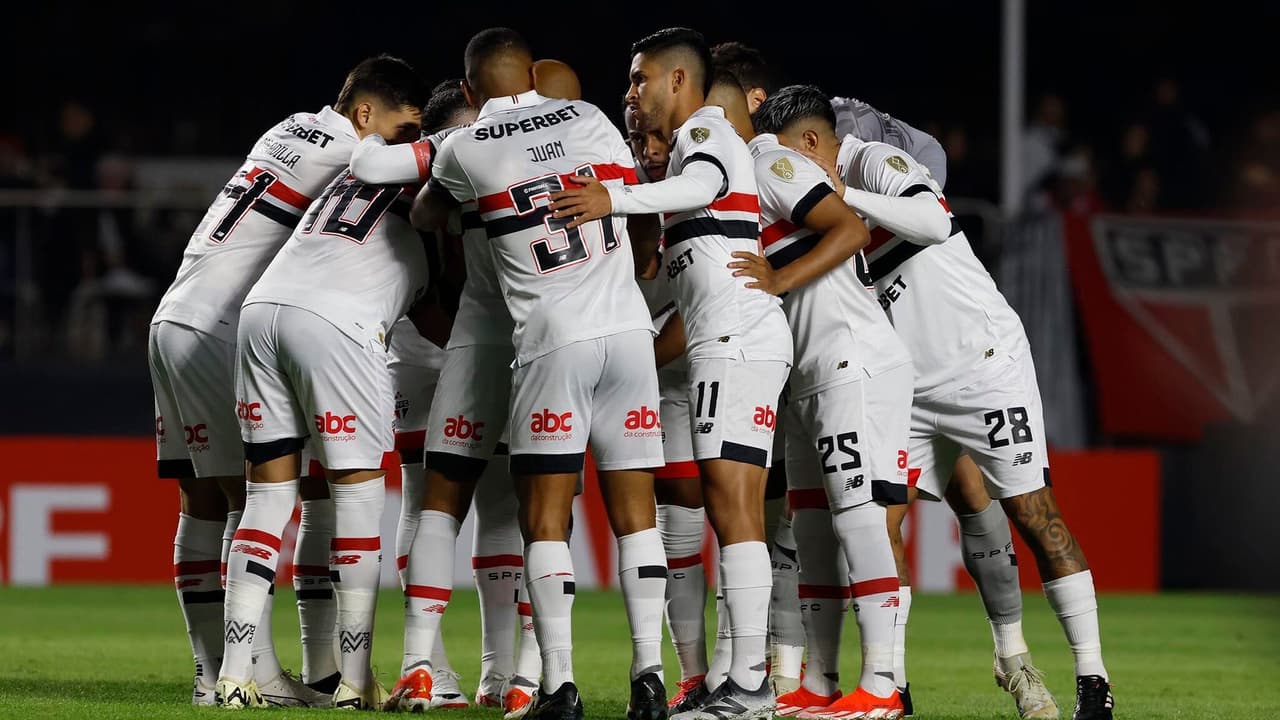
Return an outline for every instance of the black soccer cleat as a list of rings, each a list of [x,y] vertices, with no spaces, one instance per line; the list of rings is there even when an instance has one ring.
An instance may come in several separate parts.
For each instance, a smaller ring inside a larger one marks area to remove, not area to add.
[[[575,684],[571,682],[565,682],[553,693],[547,693],[539,691],[532,707],[525,716],[526,720],[582,720],[584,713],[583,707],[578,690]]]
[[[689,711],[701,706],[711,694],[705,683],[705,675],[699,675],[679,683],[680,692],[670,701],[668,715],[673,715]]]
[[[910,692],[910,684],[909,682],[903,687],[899,687],[898,692],[904,709],[902,717],[907,718],[914,716],[914,710]]]
[[[1096,675],[1077,676],[1077,697],[1073,720],[1112,720],[1114,703],[1108,680]]]
[[[666,720],[668,712],[666,692],[663,682],[655,672],[648,672],[631,681],[631,693],[626,714],[627,720]]]
[[[336,672],[331,675],[311,683],[307,683],[308,687],[315,691],[329,695],[333,695],[336,691],[341,681],[341,672]]]

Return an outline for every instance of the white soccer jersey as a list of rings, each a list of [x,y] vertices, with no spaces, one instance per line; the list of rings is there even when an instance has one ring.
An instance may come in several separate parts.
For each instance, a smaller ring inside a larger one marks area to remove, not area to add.
[[[169,321],[186,325],[234,344],[240,309],[246,294],[290,235],[311,202],[349,161],[358,138],[349,120],[327,106],[317,113],[296,113],[267,131],[255,144],[243,164],[210,207],[189,241],[177,276],[161,300],[152,322]]]
[[[719,169],[724,179],[721,191],[709,206],[664,216],[664,267],[685,326],[688,358],[737,357],[748,360],[791,361],[791,343],[778,341],[790,337],[778,299],[758,289],[746,288],[751,278],[735,277],[728,266],[735,251],[759,252],[759,205],[753,162],[749,151],[719,106],[705,106],[694,112],[676,132],[671,150],[667,178],[680,176],[693,163],[708,163]],[[739,338],[736,348],[728,339]]]
[[[946,154],[938,140],[931,135],[879,110],[857,98],[833,97],[831,103],[836,115],[836,131],[839,138],[850,134],[866,142],[883,142],[905,151],[927,168],[940,187],[945,187],[946,173]]]
[[[488,240],[475,201],[463,204],[461,216],[462,247],[466,274],[452,331],[447,347],[452,348],[476,345],[497,346],[510,346],[513,340],[514,324],[503,294],[494,259],[494,251]]]
[[[864,252],[878,299],[910,353],[916,372],[917,397],[941,390],[968,377],[979,364],[1001,350],[1017,352],[1027,344],[1021,321],[997,288],[952,217],[950,236],[942,243],[896,234],[883,225],[884,218],[866,217],[872,238]],[[943,196],[916,161],[884,143],[868,143],[847,135],[838,154],[837,167],[848,187],[892,197],[911,197],[925,192],[935,197],[948,217],[952,216]]]
[[[328,321],[361,346],[373,341],[384,347],[391,327],[425,291],[429,274],[423,237],[411,225],[408,218],[415,187],[363,184],[344,169],[309,209],[306,216],[245,298],[245,305],[262,302],[305,308]]]
[[[514,323],[513,339],[517,365],[524,365],[541,356],[572,343],[633,330],[653,330],[636,282],[630,244],[622,218],[610,217],[567,231],[568,219],[554,219],[547,207],[550,194],[571,185],[568,175],[589,174],[608,184],[635,182],[634,161],[620,133],[595,106],[585,102],[548,99],[533,91],[488,100],[475,123],[445,139],[434,161],[432,180],[463,204],[474,203],[493,253],[504,297]]]
[[[799,399],[840,383],[856,381],[908,363],[910,356],[874,297],[858,277],[853,260],[841,264],[811,282],[788,293],[783,300],[783,308],[795,338],[795,357],[790,378],[790,398]],[[760,196],[763,252],[773,267],[781,268],[813,249],[822,238],[805,227],[802,220],[812,208],[834,191],[824,171],[800,154],[779,144],[773,134],[760,134],[750,142]]]
[[[406,317],[402,317],[393,324],[387,345],[389,364],[402,364],[427,369],[438,375],[444,364],[446,351],[420,335],[413,322]]]

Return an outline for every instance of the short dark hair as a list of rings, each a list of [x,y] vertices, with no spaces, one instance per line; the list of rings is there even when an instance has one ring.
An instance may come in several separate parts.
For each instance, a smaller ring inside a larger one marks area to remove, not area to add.
[[[795,122],[807,119],[820,119],[829,124],[834,131],[836,119],[829,97],[818,87],[810,85],[791,85],[769,95],[752,116],[753,129],[759,133],[777,133],[783,131]]]
[[[767,94],[771,94],[777,90],[778,86],[777,74],[764,58],[760,51],[737,41],[722,42],[711,49],[713,64],[717,70],[726,70],[734,75],[745,93],[754,88],[762,88]]]
[[[731,72],[723,68],[716,68],[713,73],[713,80],[711,84],[713,87],[719,85],[727,85],[735,87],[741,87],[739,79]]]
[[[403,60],[386,54],[365,59],[349,72],[334,106],[338,112],[344,113],[350,111],[360,95],[372,96],[388,106],[395,108],[409,106],[421,109],[427,102],[429,91],[427,84],[411,65]]]
[[[464,53],[464,72],[468,79],[473,79],[473,69],[486,62],[491,58],[505,52],[517,51],[532,56],[529,46],[523,37],[515,30],[504,27],[493,27],[478,32],[469,40]]]
[[[632,44],[631,56],[641,53],[655,54],[677,49],[685,50],[697,58],[698,64],[697,68],[689,68],[701,86],[703,95],[708,94],[712,85],[712,60],[709,47],[703,35],[696,30],[680,27],[673,27],[657,31]]]
[[[461,79],[452,79],[440,83],[432,89],[432,93],[423,111],[422,120],[423,132],[430,133],[445,129],[453,124],[453,117],[467,107],[467,100],[461,89]]]

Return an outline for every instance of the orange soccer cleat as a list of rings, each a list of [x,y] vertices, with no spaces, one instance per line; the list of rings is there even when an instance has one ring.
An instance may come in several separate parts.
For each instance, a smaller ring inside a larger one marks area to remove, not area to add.
[[[397,681],[383,708],[386,711],[425,712],[430,708],[432,696],[432,678],[428,669],[420,667],[409,672]]]
[[[889,697],[881,697],[874,695],[860,686],[855,692],[844,696],[825,708],[800,712],[795,716],[803,720],[816,719],[828,720],[832,719],[869,720],[897,720],[903,716],[904,708],[900,696],[895,689]]]
[[[834,694],[827,696],[815,694],[801,685],[797,690],[778,696],[776,700],[776,716],[790,716],[805,712],[810,712],[823,710],[841,698],[841,692],[837,689]]]

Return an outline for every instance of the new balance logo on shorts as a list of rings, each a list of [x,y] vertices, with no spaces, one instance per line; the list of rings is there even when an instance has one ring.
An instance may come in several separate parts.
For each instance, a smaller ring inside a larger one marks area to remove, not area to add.
[[[1031,463],[1033,456],[1033,452],[1024,452],[1016,455],[1012,463],[1013,466],[1017,466],[1029,464]]]
[[[710,434],[713,430],[714,426],[714,422],[700,422],[695,425],[694,432],[697,434]]]
[[[769,404],[763,407],[757,406],[753,418],[753,424],[756,426],[751,429],[755,432],[773,432],[776,425],[776,413]]]
[[[624,422],[625,432],[623,437],[662,437],[662,426],[657,411],[642,405],[639,409],[628,411]]]
[[[323,441],[348,441],[353,440],[356,432],[356,425],[357,417],[353,415],[339,415],[326,411],[323,416],[317,415],[313,416],[317,432],[321,434]]]
[[[531,435],[531,439],[536,441],[565,440],[571,438],[573,429],[572,425],[573,415],[572,411],[561,413],[553,412],[545,407],[540,413],[536,412],[531,415],[531,422],[529,428]]]

